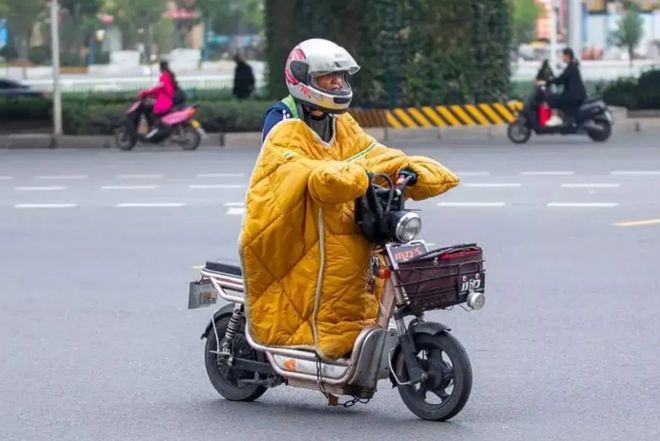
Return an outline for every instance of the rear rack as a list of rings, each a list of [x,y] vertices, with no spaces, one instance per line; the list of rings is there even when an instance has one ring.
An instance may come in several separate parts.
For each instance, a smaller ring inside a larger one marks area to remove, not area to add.
[[[231,274],[211,270],[205,267],[201,271],[201,275],[209,279],[222,298],[230,302],[243,304],[245,300],[244,295],[244,285],[242,277]]]

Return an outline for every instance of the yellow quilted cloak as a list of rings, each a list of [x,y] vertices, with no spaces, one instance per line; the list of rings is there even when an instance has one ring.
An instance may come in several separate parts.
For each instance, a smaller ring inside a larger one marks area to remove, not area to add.
[[[406,155],[401,151],[384,147],[363,131],[349,114],[335,117],[335,138],[326,144],[300,119],[289,119],[276,124],[265,140],[250,181],[246,203],[246,213],[240,235],[240,249],[246,293],[246,309],[251,336],[258,342],[266,345],[314,349],[324,359],[336,359],[350,352],[355,339],[362,329],[374,323],[378,312],[379,290],[368,290],[370,255],[373,247],[360,233],[354,221],[354,200],[365,193],[368,183],[367,171],[388,174],[394,179],[401,169],[410,167],[418,176],[418,183],[409,189],[408,196],[416,201],[441,194],[458,184],[458,178],[436,161],[423,157]]]

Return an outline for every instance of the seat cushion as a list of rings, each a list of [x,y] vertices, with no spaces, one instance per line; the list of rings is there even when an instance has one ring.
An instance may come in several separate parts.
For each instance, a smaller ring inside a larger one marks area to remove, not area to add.
[[[232,275],[238,277],[242,277],[242,270],[240,266],[231,264],[222,263],[215,261],[207,261],[205,267],[208,270],[227,274]]]

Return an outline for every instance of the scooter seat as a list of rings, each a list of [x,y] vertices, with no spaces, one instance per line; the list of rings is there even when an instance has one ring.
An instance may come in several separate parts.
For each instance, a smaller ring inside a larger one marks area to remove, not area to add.
[[[240,277],[242,276],[242,268],[238,265],[229,264],[212,261],[207,261],[205,267],[208,270]]]

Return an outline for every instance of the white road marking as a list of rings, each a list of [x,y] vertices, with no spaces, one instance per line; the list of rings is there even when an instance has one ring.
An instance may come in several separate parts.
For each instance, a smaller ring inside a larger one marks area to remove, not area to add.
[[[660,224],[660,219],[650,219],[646,220],[635,221],[621,222],[615,223],[612,225],[616,226],[621,227],[629,227],[644,226],[651,225]]]
[[[576,173],[573,171],[523,171],[519,173],[524,176],[564,176],[573,175]]]
[[[454,173],[458,176],[460,177],[467,176],[489,176],[492,174],[488,171],[455,171]]]
[[[226,213],[228,215],[242,215],[244,214],[246,210],[245,208],[237,207],[229,207]]]
[[[502,207],[507,204],[504,202],[442,202],[437,204],[440,207]]]
[[[245,185],[233,184],[200,184],[198,185],[189,185],[188,188],[191,189],[232,189],[243,188],[244,186]]]
[[[121,208],[156,208],[179,207],[183,207],[187,205],[186,203],[173,202],[175,203],[121,203],[116,205],[116,207]]]
[[[242,177],[246,176],[242,173],[206,173],[204,174],[197,174],[196,177],[199,178],[205,178],[224,177]]]
[[[17,186],[14,190],[21,191],[59,191],[64,190],[68,187],[62,186]]]
[[[122,174],[114,176],[119,179],[155,179],[162,178],[165,176],[162,174]]]
[[[74,180],[87,179],[89,175],[41,175],[37,176],[34,176],[34,179],[45,180],[59,179]]]
[[[618,171],[613,171],[610,173],[611,175],[630,176],[651,176],[660,175],[660,170],[622,170]]]
[[[22,209],[33,208],[72,208],[78,205],[74,203],[45,203],[43,204],[15,204],[14,207]]]
[[[102,186],[101,189],[104,190],[145,190],[156,189],[160,186],[156,185],[128,185],[124,186],[120,185],[111,185],[109,186]]]
[[[618,203],[602,202],[552,202],[547,204],[548,207],[565,208],[606,208],[615,207],[619,205]]]
[[[244,202],[228,202],[224,204],[224,206],[231,207],[242,207],[245,205]]]
[[[567,188],[619,188],[621,184],[615,183],[563,183],[560,187]]]
[[[466,183],[461,185],[465,187],[484,188],[509,188],[520,187],[523,185],[520,183]]]

